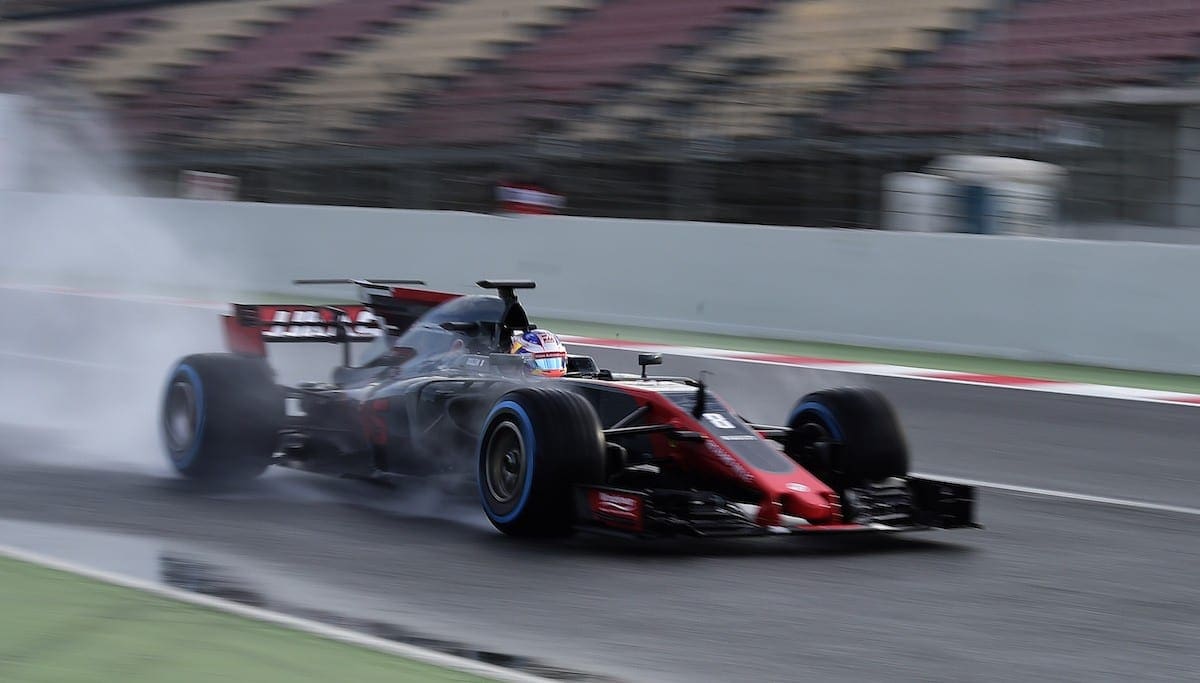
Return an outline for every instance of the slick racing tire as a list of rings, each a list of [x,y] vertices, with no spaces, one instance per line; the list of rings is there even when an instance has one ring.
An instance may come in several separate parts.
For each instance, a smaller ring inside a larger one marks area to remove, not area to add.
[[[160,429],[167,456],[173,467],[184,477],[202,482],[218,484],[249,480],[260,475],[271,462],[279,430],[284,422],[284,392],[274,381],[273,372],[265,360],[228,354],[201,354],[184,357],[172,369],[163,394],[160,415]]]
[[[904,477],[908,475],[909,460],[906,440],[893,410],[884,396],[875,390],[863,388],[839,388],[810,393],[799,400],[792,410],[788,424],[790,431],[785,443],[785,452],[800,465],[839,492],[847,488],[880,481],[893,477]]]
[[[494,403],[484,421],[477,453],[477,478],[483,509],[494,526],[505,534],[524,537],[555,537],[569,535],[574,527],[574,485],[603,483],[605,472],[605,444],[600,421],[592,405],[582,396],[560,387],[532,386],[509,391]]]

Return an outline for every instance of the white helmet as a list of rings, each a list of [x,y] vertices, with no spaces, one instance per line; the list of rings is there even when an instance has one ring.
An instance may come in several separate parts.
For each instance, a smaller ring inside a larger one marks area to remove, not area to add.
[[[560,377],[566,373],[567,363],[567,351],[558,336],[544,329],[535,329],[524,332],[514,332],[512,339],[513,343],[510,352],[521,356],[532,374],[541,376]]]

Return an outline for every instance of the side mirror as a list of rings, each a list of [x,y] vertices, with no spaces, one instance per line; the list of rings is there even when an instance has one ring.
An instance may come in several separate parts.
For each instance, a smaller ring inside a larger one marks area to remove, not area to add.
[[[638,355],[638,363],[642,370],[642,379],[646,378],[646,367],[652,365],[661,365],[663,361],[662,355],[658,353],[644,353]]]
[[[702,434],[698,432],[687,430],[678,430],[676,431],[668,432],[668,437],[677,441],[693,443],[702,443],[706,441],[706,437]]]
[[[587,375],[594,375],[599,371],[593,358],[582,355],[568,355],[566,369],[568,374]]]

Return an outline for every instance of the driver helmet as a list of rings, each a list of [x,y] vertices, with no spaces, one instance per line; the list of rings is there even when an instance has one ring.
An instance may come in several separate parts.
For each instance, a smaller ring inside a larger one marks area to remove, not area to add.
[[[562,377],[567,371],[567,351],[558,336],[546,330],[536,328],[525,332],[514,332],[511,353],[521,356],[530,372],[534,375],[552,377]]]

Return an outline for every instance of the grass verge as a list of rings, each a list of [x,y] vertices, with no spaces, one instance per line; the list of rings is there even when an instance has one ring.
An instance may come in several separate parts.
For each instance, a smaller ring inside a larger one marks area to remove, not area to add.
[[[0,680],[13,682],[96,683],[243,681],[258,683],[326,683],[336,681],[405,683],[410,681],[467,683],[486,680],[468,674],[445,669],[235,615],[11,559],[0,556]]]

